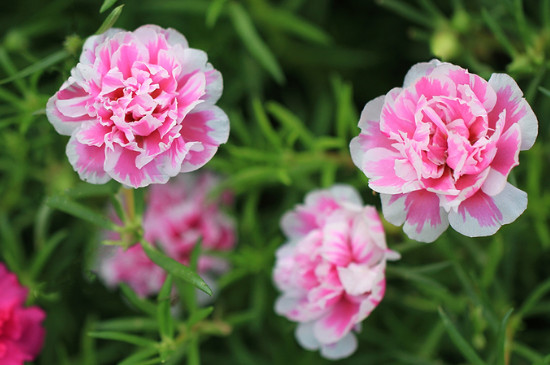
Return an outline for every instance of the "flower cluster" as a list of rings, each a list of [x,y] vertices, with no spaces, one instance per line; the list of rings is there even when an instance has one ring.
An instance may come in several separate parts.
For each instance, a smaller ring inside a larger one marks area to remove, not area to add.
[[[468,236],[484,236],[493,234],[504,224],[512,222],[527,208],[527,194],[506,182],[512,168],[518,164],[519,151],[529,149],[536,139],[538,127],[537,119],[514,80],[506,74],[495,74],[487,81],[458,66],[434,60],[413,66],[406,76],[403,88],[396,88],[366,104],[359,123],[361,134],[353,139],[350,146],[353,160],[369,179],[369,186],[381,195],[383,212],[386,219],[396,225],[404,224],[404,231],[413,239],[428,242],[434,241],[450,225],[457,231]]]
[[[276,312],[299,323],[296,332],[297,339],[302,346],[310,350],[320,349],[322,356],[332,359],[344,358],[354,352],[358,342],[352,331],[358,331],[361,323],[382,300],[385,290],[385,270],[387,258],[398,258],[396,253],[387,249],[383,227],[375,208],[371,206],[363,206],[361,199],[353,188],[343,185],[335,185],[331,189],[309,192],[304,203],[282,217],[281,225],[289,241],[277,250],[277,258],[273,276],[276,285],[282,293],[276,303]]]
[[[196,244],[200,242],[202,251],[230,251],[236,243],[234,225],[231,219],[219,209],[230,203],[231,197],[229,193],[224,194],[218,199],[212,199],[209,195],[218,183],[216,177],[209,173],[197,174],[184,174],[164,185],[153,185],[148,192],[146,209],[143,222],[144,236],[147,241],[156,244],[169,256],[183,264],[188,265],[191,253]],[[166,276],[165,272],[147,257],[141,246],[137,244],[124,251],[121,247],[104,247],[100,254],[98,272],[108,286],[113,287],[122,282],[126,283],[142,297],[159,292]],[[222,273],[229,268],[226,260],[210,255],[206,252],[199,257],[197,265],[199,273],[209,279],[208,275]],[[110,238],[117,239],[116,234],[110,231]]]
[[[47,117],[59,133],[71,136],[66,150],[70,162],[83,180],[98,184],[113,179],[133,188],[154,184],[149,191],[143,225],[145,238],[181,264],[189,264],[191,252],[198,241],[206,251],[230,251],[236,242],[233,222],[219,210],[227,199],[213,200],[208,196],[217,183],[212,174],[182,175],[166,183],[180,173],[192,171],[207,163],[228,137],[229,122],[225,113],[215,105],[222,92],[222,75],[209,64],[205,52],[190,48],[184,36],[174,30],[146,24],[133,32],[114,29],[86,40],[80,60],[58,92],[47,102]],[[466,236],[492,235],[504,224],[514,221],[527,207],[527,194],[506,182],[511,171],[519,162],[519,151],[529,149],[535,142],[539,123],[515,81],[506,74],[495,74],[487,81],[458,66],[435,60],[413,66],[405,78],[404,85],[367,103],[358,122],[362,132],[349,144],[353,161],[369,179],[369,187],[380,194],[384,216],[391,224],[402,225],[410,238],[431,243],[450,226]],[[273,279],[281,294],[275,305],[276,312],[298,323],[295,335],[304,348],[317,351],[330,360],[348,357],[358,347],[355,333],[383,298],[386,286],[385,275],[386,261],[400,256],[387,248],[382,224],[374,206],[364,206],[358,193],[348,185],[336,185],[329,189],[310,192],[303,203],[282,217],[281,225],[288,241],[277,251]],[[22,308],[26,292],[0,264],[0,363],[14,365],[34,358],[41,347],[44,330],[39,326],[45,314],[36,307]],[[104,248],[100,256],[98,272],[109,287],[127,282],[141,297],[159,292],[167,274],[149,259],[139,244],[125,250],[119,247]],[[226,271],[229,263],[206,252],[198,260],[198,272],[202,275]]]
[[[48,118],[58,133],[71,136],[66,151],[70,162],[83,180],[93,183],[104,183],[112,178],[130,187],[142,187],[154,183],[166,183],[170,177],[199,168],[211,159],[219,145],[227,141],[229,130],[229,121],[225,113],[215,105],[222,92],[222,76],[207,61],[207,56],[203,51],[190,48],[184,36],[173,29],[165,29],[152,25],[145,25],[132,32],[112,28],[103,34],[90,37],[85,42],[79,63],[72,69],[70,77],[56,94],[49,99],[46,110]]]
[[[7,365],[23,365],[24,362],[34,360],[39,353],[43,344],[45,333],[44,329],[41,324],[45,317],[45,312],[37,306],[27,307],[23,307],[27,298],[28,290],[20,285],[15,274],[8,271],[4,264],[0,263],[0,364]]]

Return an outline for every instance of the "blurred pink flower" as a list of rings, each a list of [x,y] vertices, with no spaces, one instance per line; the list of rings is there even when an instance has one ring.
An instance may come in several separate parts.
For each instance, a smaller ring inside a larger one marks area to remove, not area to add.
[[[20,285],[15,274],[9,272],[4,264],[0,263],[0,364],[5,365],[23,365],[25,361],[30,361],[34,360],[41,350],[44,341],[45,331],[41,324],[45,317],[45,312],[37,306],[28,307],[24,307],[25,302],[28,294],[28,290]]]
[[[222,76],[207,61],[207,53],[189,47],[186,38],[174,29],[165,29],[152,25],[145,25],[132,32],[112,28],[103,34],[87,38],[79,62],[72,70],[69,78],[48,102],[46,111],[48,118],[58,133],[71,136],[66,151],[70,162],[83,180],[99,184],[114,179],[130,187],[142,187],[154,183],[166,183],[170,177],[199,168],[211,159],[219,145],[227,141],[229,130],[228,116],[215,104],[222,94]]]
[[[493,74],[488,82],[458,66],[433,60],[428,63],[420,63],[412,67],[406,75],[403,88],[396,88],[366,104],[359,122],[361,133],[350,142],[351,153],[354,163],[368,176],[370,188],[381,194],[383,212],[386,219],[396,225],[404,224],[404,231],[409,237],[419,241],[432,242],[450,225],[457,231],[470,237],[492,235],[504,224],[512,223],[527,207],[527,194],[506,182],[512,168],[519,164],[519,151],[529,149],[534,144],[538,130],[537,119],[515,81],[507,74]]]
[[[212,173],[182,174],[165,185],[154,185],[149,188],[143,226],[145,239],[163,250],[167,255],[183,264],[188,265],[192,251],[196,243],[200,241],[202,250],[214,252],[232,251],[236,241],[234,223],[220,208],[230,203],[230,193],[226,192],[216,201],[209,195],[218,184],[217,178]],[[142,297],[157,293],[160,289],[166,277],[165,272],[148,258],[140,245],[136,244],[125,251],[120,247],[102,247],[100,254],[98,273],[110,288],[122,282],[127,284]],[[198,258],[198,272],[210,284],[214,284],[211,275],[221,274],[229,268],[228,262],[224,259],[210,255],[206,252]],[[119,239],[118,233],[108,232],[109,239]]]
[[[383,227],[375,208],[371,206],[363,206],[361,199],[353,188],[343,185],[335,185],[331,189],[314,191],[307,195],[304,204],[285,214],[281,221],[282,228],[289,240],[276,252],[276,263],[273,275],[274,281],[282,294],[276,301],[275,308],[277,313],[299,323],[296,330],[297,341],[305,348],[311,350],[319,349],[324,357],[331,359],[343,358],[352,354],[358,345],[353,331],[359,331],[361,323],[382,300],[385,290],[385,273],[386,259],[397,259],[399,254],[387,249]]]

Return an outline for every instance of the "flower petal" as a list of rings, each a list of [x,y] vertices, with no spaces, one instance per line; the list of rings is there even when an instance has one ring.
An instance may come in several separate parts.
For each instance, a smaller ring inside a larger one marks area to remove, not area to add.
[[[373,190],[378,192],[387,194],[404,193],[420,188],[420,183],[415,180],[405,180],[403,174],[397,174],[403,172],[402,157],[400,153],[394,150],[379,147],[370,149],[364,154],[363,163],[360,167],[369,179],[369,187]]]
[[[501,225],[511,223],[524,212],[527,206],[527,194],[508,183],[499,195],[489,196],[480,190],[474,195],[461,203],[457,212],[451,211],[449,215],[449,221],[452,227],[461,234],[471,237],[486,236],[492,235],[499,229]]]
[[[321,348],[321,355],[326,358],[331,360],[335,360],[342,359],[348,357],[355,352],[358,346],[357,338],[354,334],[350,332],[340,340],[336,343],[324,345]]]
[[[78,173],[81,179],[93,184],[104,184],[112,178],[104,171],[105,156],[104,147],[99,147],[83,144],[77,141],[76,137],[72,136],[69,141],[66,148],[66,152],[69,161],[73,167]]]
[[[295,336],[299,344],[304,348],[308,350],[313,351],[319,349],[321,345],[314,335],[313,327],[315,322],[307,322],[305,323],[299,323],[295,331]]]
[[[54,127],[57,132],[64,135],[71,135],[79,126],[82,122],[95,121],[95,117],[90,117],[87,113],[84,105],[89,95],[78,85],[65,83],[60,90],[49,99],[47,103],[46,110],[47,117]],[[73,117],[66,114],[67,110],[73,110]]]
[[[428,75],[438,66],[442,64],[438,59],[434,59],[429,62],[418,63],[411,67],[407,73],[404,80],[404,88],[411,86],[414,82],[420,78]]]
[[[503,110],[506,110],[506,121],[503,132],[505,131],[513,124],[518,123],[521,130],[521,150],[527,150],[531,148],[535,141],[538,133],[538,122],[536,116],[527,102],[523,97],[523,93],[513,78],[506,74],[500,74],[496,73],[491,76],[488,82],[497,94],[497,101],[495,106],[489,115],[490,127],[494,128],[496,121]]]
[[[104,169],[112,178],[127,186],[137,188],[146,186],[152,183],[158,183],[163,184],[167,182],[170,177],[162,173],[154,162],[149,163],[141,168],[136,167],[136,159],[139,153],[122,147],[117,144],[113,144],[113,148],[105,148],[105,158]]]
[[[333,305],[330,312],[320,319],[315,322],[314,327],[314,334],[317,340],[323,345],[337,342],[345,336],[353,327],[356,323],[356,317],[360,308],[360,304],[350,301],[343,295],[339,301]]]
[[[506,184],[507,178],[512,168],[519,165],[519,155],[521,140],[521,133],[519,124],[514,124],[501,136],[496,145],[497,152],[491,164],[489,173],[481,188],[482,188],[483,192],[491,196],[497,195],[499,193],[503,190]]]
[[[199,142],[191,148],[182,165],[181,172],[187,172],[195,170],[207,163],[217,151],[219,145],[227,141],[229,134],[229,120],[226,114],[221,109],[216,106],[202,106],[196,108],[192,113],[188,114],[182,124],[182,128],[180,132],[187,142]]]
[[[405,223],[403,228],[405,233],[411,238],[423,242],[432,242],[440,236],[447,228],[449,223],[447,218],[447,214],[444,209],[439,206],[439,198],[436,194],[429,192],[420,190],[411,193],[398,195],[391,195],[381,194],[382,209],[385,218],[391,223],[398,225]]]

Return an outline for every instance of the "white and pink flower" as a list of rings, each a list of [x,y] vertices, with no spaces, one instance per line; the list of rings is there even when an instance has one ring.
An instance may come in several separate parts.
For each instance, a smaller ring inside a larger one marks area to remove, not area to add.
[[[236,241],[234,222],[220,209],[230,203],[231,197],[229,193],[222,194],[219,199],[214,199],[209,195],[218,183],[217,178],[210,173],[197,174],[183,174],[164,185],[153,185],[147,195],[143,226],[145,239],[161,248],[167,255],[183,264],[188,265],[193,248],[199,241],[204,252],[198,259],[198,272],[207,282],[214,284],[213,276],[227,271],[229,267],[228,261],[207,252],[226,252],[232,250]],[[114,287],[121,283],[127,283],[139,296],[146,296],[158,293],[166,277],[166,273],[148,258],[141,245],[137,244],[124,251],[121,247],[103,247],[100,253],[98,273],[109,287]],[[115,240],[119,238],[118,234],[109,231],[109,239]]]
[[[207,61],[207,53],[189,47],[186,38],[174,29],[165,29],[152,25],[145,25],[132,32],[112,28],[103,34],[88,38],[84,45],[79,63],[72,69],[70,77],[47,103],[47,116],[58,133],[71,136],[66,151],[70,162],[83,180],[99,184],[114,179],[130,187],[142,187],[154,183],[164,183],[181,172],[193,171],[202,166],[212,158],[220,144],[227,142],[229,130],[228,116],[215,104],[222,94],[222,76]]]
[[[387,94],[374,99],[365,105],[359,123],[362,132],[350,142],[352,159],[369,179],[369,186],[381,195],[383,212],[386,219],[396,225],[404,224],[404,232],[417,241],[432,242],[446,230],[449,224],[457,231],[468,236],[485,236],[493,234],[504,224],[512,223],[527,207],[527,194],[506,182],[512,168],[519,164],[519,151],[529,149],[534,144],[538,130],[537,119],[515,81],[507,74],[493,74],[488,81],[458,66],[435,60],[413,66],[406,75],[403,88],[394,88]]]
[[[376,209],[371,206],[363,206],[361,198],[353,188],[343,185],[336,185],[329,189],[310,192],[306,197],[305,204],[297,207],[282,218],[281,227],[289,240],[277,252],[273,279],[282,294],[277,300],[275,307],[277,313],[299,323],[295,333],[298,341],[305,349],[320,350],[322,356],[331,359],[343,358],[352,354],[357,347],[357,340],[353,332],[359,332],[361,323],[382,300],[385,290],[385,274],[386,260],[399,258],[397,254],[386,247],[384,230]]]
[[[8,271],[4,264],[0,263],[0,364],[5,365],[22,365],[28,361],[33,361],[41,351],[43,345],[45,333],[42,323],[45,317],[45,312],[37,306],[25,307],[25,303],[28,295],[28,289],[21,286],[15,274]]]

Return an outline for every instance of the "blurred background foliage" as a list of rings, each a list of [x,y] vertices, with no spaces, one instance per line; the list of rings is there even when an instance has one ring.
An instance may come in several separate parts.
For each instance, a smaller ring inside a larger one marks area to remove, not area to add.
[[[378,198],[368,190],[366,178],[352,165],[348,148],[349,140],[358,133],[357,120],[364,103],[400,84],[409,66],[435,57],[464,66],[486,78],[493,72],[507,72],[517,80],[538,117],[540,128],[536,145],[520,157],[521,164],[513,172],[513,183],[530,194],[528,210],[515,222],[491,237],[471,239],[449,230],[434,244],[421,244],[408,240],[397,226],[386,225],[388,246],[403,253],[401,260],[388,266],[386,298],[363,324],[358,352],[341,364],[550,364],[550,234],[547,223],[550,200],[546,167],[550,152],[546,122],[550,116],[550,0],[376,0],[150,0],[132,1],[52,0],[3,1],[0,24],[0,257],[31,290],[30,301],[46,309],[47,341],[37,364],[267,364],[329,364],[317,354],[303,350],[295,343],[293,324],[272,312],[276,294],[271,281],[274,253],[284,239],[279,229],[280,215],[302,201],[307,191],[341,182],[357,186],[367,203],[379,205]],[[210,61],[224,75],[224,93],[219,105],[231,116],[231,138],[206,167],[225,175],[223,186],[236,191],[234,215],[238,223],[239,247],[230,256],[233,269],[219,280],[220,290],[211,308],[198,308],[188,287],[174,279],[184,302],[179,319],[170,322],[167,295],[141,300],[128,288],[109,292],[93,273],[94,251],[101,239],[96,226],[55,209],[52,200],[61,197],[78,201],[94,219],[117,188],[115,183],[96,188],[80,182],[63,154],[67,137],[57,135],[43,113],[47,99],[58,89],[76,63],[84,38],[116,23],[116,27],[132,30],[147,22],[174,28],[186,35],[191,47],[206,50]]]

